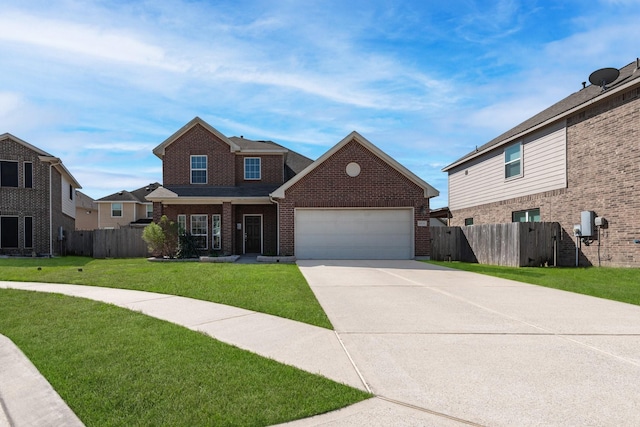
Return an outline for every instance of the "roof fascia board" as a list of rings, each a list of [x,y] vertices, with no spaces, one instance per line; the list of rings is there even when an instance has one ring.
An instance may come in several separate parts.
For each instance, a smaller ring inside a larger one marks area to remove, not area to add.
[[[52,156],[48,155],[46,156],[39,156],[39,159],[44,162],[50,163],[50,165],[54,167],[59,173],[67,178],[71,183],[74,188],[79,189],[83,188],[68,170],[59,158]]]
[[[607,90],[604,94],[606,96],[598,96],[553,117],[543,122],[508,138],[494,145],[476,153],[468,157],[451,164],[442,169],[442,172],[446,172],[458,166],[468,162],[482,155],[494,150],[523,137],[540,129],[565,118],[577,112],[618,93],[618,92],[626,90],[640,83],[639,79],[634,79],[615,88]]]
[[[154,202],[159,202],[166,205],[182,205],[189,204],[198,205],[215,204],[230,203],[235,205],[258,204],[274,204],[267,195],[263,197],[226,197],[222,198],[212,197],[171,197],[167,198],[159,197],[151,199]]]
[[[197,116],[173,134],[159,145],[153,149],[153,153],[162,160],[166,147],[174,142],[197,124],[199,124],[224,142],[229,145],[231,152],[241,151],[239,146],[212,126]]]
[[[411,172],[357,132],[353,131],[342,140],[326,152],[314,162],[269,195],[274,198],[284,198],[286,190],[302,179],[334,154],[348,143],[355,140],[374,154],[379,157],[407,178],[424,189],[425,198],[435,197],[439,195],[439,191],[434,188]]]
[[[268,150],[260,149],[241,149],[240,151],[236,151],[237,156],[238,155],[247,154],[268,154],[266,155],[273,154],[284,154],[289,153],[287,149]]]

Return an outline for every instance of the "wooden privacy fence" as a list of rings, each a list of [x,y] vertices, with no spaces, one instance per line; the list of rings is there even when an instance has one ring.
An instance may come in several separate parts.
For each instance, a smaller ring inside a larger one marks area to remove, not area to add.
[[[147,245],[142,238],[143,229],[139,228],[123,228],[117,229],[83,231],[72,231],[66,234],[66,254],[73,255],[91,256],[95,258],[124,258],[145,257],[149,256]]]
[[[431,227],[432,242],[431,249],[431,259],[442,261],[460,261],[484,264],[516,267],[550,265],[556,265],[557,251],[557,241],[560,236],[560,227],[559,223],[524,222],[478,225],[460,227]]]

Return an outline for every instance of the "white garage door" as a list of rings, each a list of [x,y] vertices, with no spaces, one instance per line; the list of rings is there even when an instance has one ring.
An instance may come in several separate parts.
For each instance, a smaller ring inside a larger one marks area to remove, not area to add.
[[[413,257],[413,211],[409,209],[295,209],[295,254],[298,259],[409,259]]]

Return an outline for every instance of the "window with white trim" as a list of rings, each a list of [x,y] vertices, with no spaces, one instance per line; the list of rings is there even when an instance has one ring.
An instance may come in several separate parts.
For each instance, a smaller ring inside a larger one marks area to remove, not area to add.
[[[190,155],[191,169],[191,184],[207,184],[207,155]]]
[[[541,222],[540,209],[536,208],[532,209],[520,211],[516,211],[512,213],[512,222]]]
[[[111,216],[114,217],[122,217],[123,213],[123,207],[122,203],[111,203]]]
[[[193,236],[194,242],[197,248],[202,249],[208,249],[207,241],[208,243],[208,226],[207,215],[191,215],[190,220],[191,224],[191,235]]]
[[[245,157],[244,160],[244,180],[261,180],[261,158]]]
[[[470,226],[474,224],[474,222],[473,218],[465,218],[464,222],[465,226]]]
[[[517,143],[505,148],[504,153],[504,161],[505,179],[513,178],[522,176],[522,143]]]
[[[221,249],[221,215],[215,213],[212,217],[212,249],[217,250]]]
[[[186,215],[182,214],[181,214],[177,216],[177,220],[178,228],[179,235],[185,235],[187,230],[186,223]]]
[[[147,204],[146,207],[146,218],[153,218],[153,204]]]

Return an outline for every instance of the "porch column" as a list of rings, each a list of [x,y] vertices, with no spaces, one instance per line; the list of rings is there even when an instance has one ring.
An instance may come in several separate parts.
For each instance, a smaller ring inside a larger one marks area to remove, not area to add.
[[[222,206],[221,231],[221,247],[223,254],[228,255],[233,254],[233,227],[232,206],[231,202],[223,202]]]

